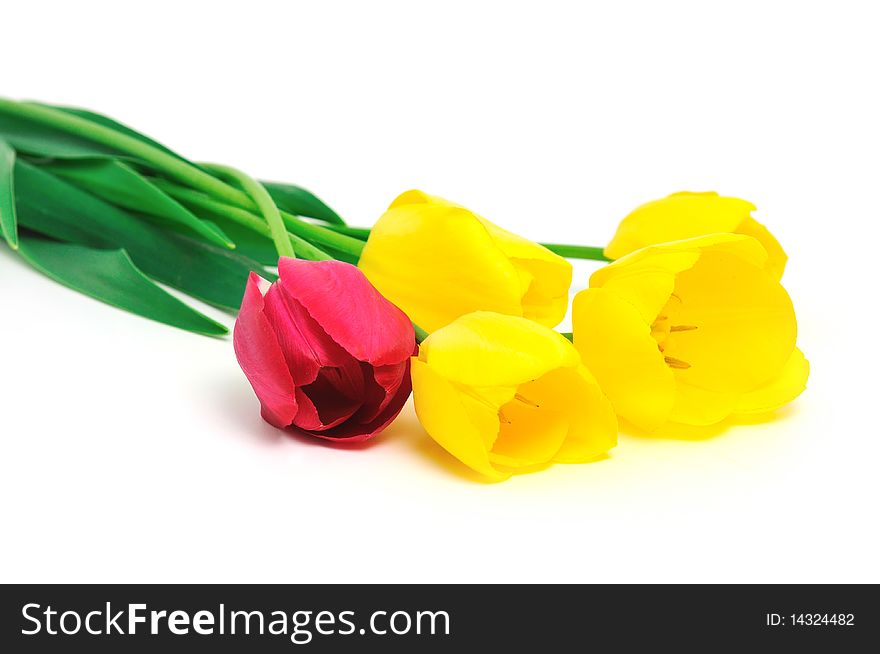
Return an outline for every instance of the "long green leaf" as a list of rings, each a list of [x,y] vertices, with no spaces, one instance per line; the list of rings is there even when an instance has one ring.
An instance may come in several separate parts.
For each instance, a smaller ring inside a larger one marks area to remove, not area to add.
[[[293,184],[260,181],[280,208],[296,215],[314,218],[330,224],[345,225],[345,221],[328,205],[308,190]],[[205,170],[201,165],[180,155],[163,144],[138,131],[107,116],[82,108],[43,104],[45,106],[84,118],[132,137],[163,151],[195,167]]]
[[[52,127],[11,114],[0,112],[0,136],[10,143],[15,149],[35,156],[55,158],[74,158],[104,156],[118,156],[122,153],[109,147]]]
[[[268,225],[257,216],[245,210],[233,207],[214,201],[203,194],[162,179],[154,178],[154,183],[206,221],[213,222],[236,242],[236,252],[267,266],[277,266],[278,255],[269,233]]]
[[[201,211],[204,222],[216,224],[219,229],[235,242],[237,253],[267,266],[278,266],[278,255],[273,242],[271,238],[265,236],[227,218],[217,215],[212,215],[207,212]],[[194,208],[193,211],[200,213],[198,209]]]
[[[13,250],[18,248],[17,218],[14,197],[14,169],[16,157],[16,152],[4,139],[0,138],[0,233]]]
[[[291,214],[314,218],[332,224],[345,225],[343,219],[332,209],[316,196],[309,191],[296,185],[261,181],[260,183],[264,186],[278,206]]]
[[[249,272],[254,271],[266,278],[273,278],[258,263],[231,251],[223,249],[164,230],[94,196],[29,163],[17,160],[15,170],[18,218],[21,225],[59,240],[99,249],[125,249],[138,267],[151,277],[211,304],[232,311],[239,308]]]
[[[56,131],[60,131],[75,139],[86,139],[96,146],[101,144],[115,154],[129,156],[146,164],[165,175],[224,201],[249,209],[254,207],[253,202],[246,193],[220,180],[204,170],[143,140],[83,117],[40,104],[17,102],[0,97],[0,115],[13,122],[31,124],[31,131],[41,126]]]
[[[370,228],[366,228],[336,225],[330,225],[328,228],[333,230],[364,241],[368,240],[371,230]]]
[[[107,116],[86,109],[39,103],[32,103],[48,107],[90,120],[93,122],[110,128],[139,140],[178,158],[192,165],[197,165],[157,141]]]
[[[231,222],[271,239],[271,234],[268,226],[262,218],[246,210],[231,206],[211,198],[204,194],[160,178],[150,178],[155,185],[202,217],[212,220],[217,220],[224,229]],[[328,252],[299,235],[287,232],[292,243],[297,257],[310,260],[324,260],[333,258]],[[282,218],[300,220],[288,214],[282,214]],[[276,256],[270,265],[277,264],[277,249]],[[308,223],[306,227],[315,227]],[[262,261],[262,255],[256,259]]]
[[[294,249],[288,236],[286,227],[278,207],[267,191],[259,182],[243,172],[230,166],[215,164],[205,165],[210,173],[244,191],[252,200],[256,206],[260,216],[265,220],[279,256],[294,257]]]
[[[327,248],[327,252],[335,259],[349,263],[353,265],[357,265],[359,261],[360,257],[346,252],[336,250],[332,248]]]
[[[131,167],[118,159],[85,159],[57,161],[40,165],[44,169],[107,201],[125,208],[162,218],[218,246],[233,249],[235,244],[216,225],[206,224],[178,202],[167,195]]]
[[[229,333],[226,327],[190,307],[155,284],[137,268],[124,250],[101,250],[29,236],[21,235],[19,253],[29,264],[50,278],[79,292],[126,311],[189,331],[212,336],[221,336]]]

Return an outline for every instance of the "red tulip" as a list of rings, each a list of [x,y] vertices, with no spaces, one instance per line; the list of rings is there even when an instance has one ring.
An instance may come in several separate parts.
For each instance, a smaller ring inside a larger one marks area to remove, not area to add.
[[[411,392],[410,357],[415,351],[414,328],[406,315],[378,292],[357,267],[338,261],[307,261],[282,257],[279,262],[279,280],[271,284],[251,272],[234,332],[234,346],[237,359],[261,403],[263,419],[279,428],[293,427],[319,438],[355,442],[365,440],[380,432],[396,417]]]

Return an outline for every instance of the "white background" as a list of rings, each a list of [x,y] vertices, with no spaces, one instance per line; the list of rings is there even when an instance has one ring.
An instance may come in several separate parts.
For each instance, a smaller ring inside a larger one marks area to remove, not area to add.
[[[397,193],[414,186],[465,204],[501,225],[535,239],[603,245],[619,219],[640,203],[680,190],[712,190],[749,199],[790,253],[785,281],[798,309],[801,346],[813,364],[809,391],[774,423],[729,428],[709,438],[647,438],[623,434],[610,459],[590,465],[560,466],[495,485],[482,484],[427,438],[409,406],[392,428],[366,447],[343,449],[290,436],[261,423],[256,400],[235,361],[230,340],[210,340],[146,321],[84,298],[36,274],[0,246],[0,578],[4,581],[185,582],[477,581],[878,582],[878,340],[877,279],[880,125],[878,20],[869,2],[573,3],[250,2],[10,3],[2,9],[0,94],[89,107],[131,124],[193,158],[231,163],[255,175],[299,183],[317,192],[353,224],[369,225]],[[576,268],[576,287],[585,286],[591,265]]]

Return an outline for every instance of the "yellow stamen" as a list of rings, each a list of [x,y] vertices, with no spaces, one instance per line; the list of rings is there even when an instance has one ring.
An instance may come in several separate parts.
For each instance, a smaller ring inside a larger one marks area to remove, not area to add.
[[[665,356],[664,359],[667,364],[672,368],[677,369],[687,369],[691,367],[691,364],[676,358]]]
[[[698,329],[698,327],[694,325],[677,325],[670,327],[670,332],[674,332],[689,331]]]
[[[532,401],[518,393],[513,396],[516,400],[524,404],[531,406],[535,408],[540,408],[540,405]]]

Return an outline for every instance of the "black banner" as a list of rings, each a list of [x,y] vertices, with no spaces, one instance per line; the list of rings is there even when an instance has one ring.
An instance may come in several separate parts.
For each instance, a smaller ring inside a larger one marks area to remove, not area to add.
[[[709,652],[734,646],[807,647],[845,652],[877,647],[880,610],[876,585],[489,585],[16,585],[0,587],[0,652],[126,651],[210,652],[377,651],[448,651],[481,647],[496,651],[581,651],[651,645],[678,652]]]

